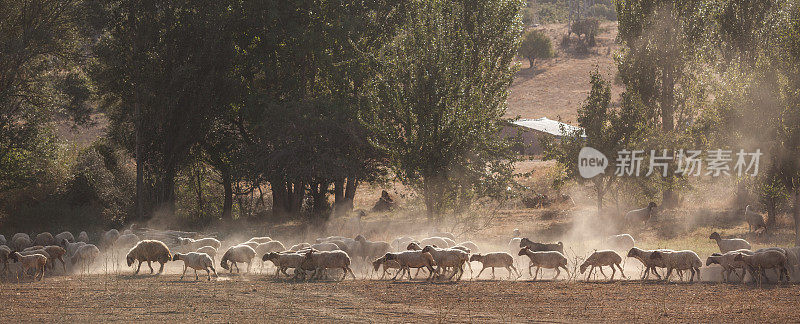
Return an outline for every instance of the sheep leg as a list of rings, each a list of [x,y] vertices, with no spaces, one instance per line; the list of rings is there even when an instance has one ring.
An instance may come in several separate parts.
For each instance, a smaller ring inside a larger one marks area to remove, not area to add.
[[[522,276],[520,272],[515,266],[513,263],[509,265],[511,268],[512,269],[516,272],[517,276],[516,280]]]
[[[534,282],[537,278],[541,268],[538,266],[537,265],[537,270],[533,276],[533,277]]]
[[[152,262],[148,260],[147,262],[148,266],[150,269],[150,274],[153,274],[154,270],[152,267],[151,263]]]
[[[404,273],[405,267],[401,266],[401,267],[396,273],[392,279],[392,280],[396,280],[397,276],[402,273]],[[402,275],[401,278],[402,280]]]
[[[482,273],[482,272],[488,267],[484,266],[483,267],[479,272],[479,274],[474,278],[479,278]]]
[[[184,269],[180,278],[179,279],[179,280],[183,280],[185,273],[187,269],[187,267],[188,266],[184,265]]]
[[[623,268],[621,267],[619,263],[616,264],[616,265],[619,269],[621,273],[621,276],[626,279],[629,279],[625,276]],[[613,266],[612,267],[613,269]]]
[[[62,257],[59,257],[60,262],[61,261],[64,272],[66,273],[66,269],[65,262]]]
[[[138,265],[136,270],[134,274],[135,274],[135,275],[139,273],[142,263],[141,261],[138,261]]]
[[[533,277],[533,274],[531,270],[534,265],[532,263],[530,264],[529,265],[529,276]],[[535,281],[535,278],[534,279]]]
[[[556,267],[555,270],[556,270],[556,274],[554,276],[552,280],[555,281],[558,276],[560,275],[560,271],[559,267]]]
[[[249,275],[251,267],[251,262],[247,262],[247,272]]]
[[[593,266],[591,266],[591,267],[588,273],[587,272],[586,281],[589,281],[590,279],[591,274],[593,271],[595,267]]]
[[[494,267],[490,268],[492,269],[492,278],[494,281],[495,277],[495,269]]]
[[[459,273],[459,277],[458,275],[457,281],[459,281],[461,280],[463,275],[465,272],[464,268],[464,264],[463,263],[458,267]],[[494,268],[493,269],[494,271]]]
[[[602,266],[599,266],[598,268],[601,273],[604,277],[604,279],[608,279],[608,276],[604,274],[606,273],[603,272]]]
[[[159,262],[160,264],[160,268],[158,272],[158,274],[162,274],[164,269],[165,263]]]
[[[612,274],[610,280],[608,281],[613,281],[615,274],[616,270],[613,264],[610,266],[612,270]],[[602,267],[601,268],[602,270]]]
[[[199,280],[199,277],[197,273],[197,269],[194,269],[195,274],[196,278],[196,281]]]
[[[670,268],[667,268],[667,272],[664,278],[668,283],[669,281],[669,280],[671,276],[672,270],[674,269]]]

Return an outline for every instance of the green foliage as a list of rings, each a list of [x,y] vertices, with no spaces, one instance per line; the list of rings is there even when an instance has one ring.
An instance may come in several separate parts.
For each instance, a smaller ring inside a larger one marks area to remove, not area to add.
[[[552,47],[552,43],[549,37],[541,30],[532,30],[525,35],[519,49],[520,55],[529,60],[530,68],[533,68],[536,59],[544,59],[551,58],[555,55]]]
[[[583,39],[584,37],[588,39],[590,38],[593,39],[597,34],[599,30],[599,20],[595,18],[585,18],[574,21],[569,32],[574,33]]]
[[[464,3],[440,0],[414,2],[408,24],[384,56],[383,69],[378,77],[374,94],[375,109],[365,117],[365,124],[372,129],[375,141],[389,156],[394,172],[403,183],[413,186],[422,193],[430,217],[441,216],[447,211],[460,209],[476,197],[489,196],[504,190],[511,178],[513,157],[509,143],[496,139],[506,107],[507,90],[513,79],[515,70],[513,59],[517,51],[522,30],[520,18],[521,1],[501,0],[468,2]]]

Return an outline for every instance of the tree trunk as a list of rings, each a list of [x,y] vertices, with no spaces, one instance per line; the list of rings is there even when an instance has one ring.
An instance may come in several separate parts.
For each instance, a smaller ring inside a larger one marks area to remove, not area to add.
[[[597,206],[598,214],[601,212],[603,203],[604,196],[606,192],[603,181],[601,180],[599,181],[595,181],[594,183],[597,196]]]
[[[204,207],[204,203],[202,185],[202,165],[197,165],[196,176],[196,193],[197,197],[198,215],[203,213]]]
[[[794,189],[794,204],[793,208],[795,229],[795,246],[800,246],[800,189]]]
[[[341,215],[345,208],[344,204],[345,202],[345,187],[344,189],[345,179],[340,179],[333,182],[334,188],[334,203],[333,208],[335,216]]]
[[[288,212],[288,203],[287,188],[286,183],[282,179],[277,181],[271,181],[270,186],[272,191],[272,195],[273,203],[272,205],[273,215],[278,216],[285,216]]]
[[[675,84],[672,65],[668,64],[664,68],[662,84],[661,110],[662,126],[663,134],[671,134],[674,130],[674,88]],[[666,189],[664,190],[662,200],[662,205],[666,207],[674,207],[677,203],[678,199],[672,188],[674,181],[673,177],[669,176],[666,180],[668,184]]]
[[[346,178],[345,190],[344,195],[344,212],[351,212],[354,208],[354,200],[356,193],[358,182],[357,178],[353,176]]]
[[[230,170],[228,167],[222,167],[221,172],[224,189],[224,199],[222,215],[222,219],[232,219],[233,190],[232,189],[232,178]]]
[[[535,58],[531,58],[527,59],[529,60],[529,68],[532,69],[534,68]]]

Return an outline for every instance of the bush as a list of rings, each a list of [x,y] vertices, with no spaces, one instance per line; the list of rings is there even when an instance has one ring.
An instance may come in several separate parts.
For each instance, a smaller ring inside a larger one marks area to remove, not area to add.
[[[552,45],[550,38],[540,30],[534,30],[527,33],[524,38],[520,47],[519,52],[520,55],[529,60],[530,66],[533,69],[536,59],[550,58],[554,56]]]
[[[586,18],[575,21],[572,25],[571,28],[571,33],[575,33],[580,38],[583,40],[586,39],[593,39],[599,30],[599,20],[595,18]]]

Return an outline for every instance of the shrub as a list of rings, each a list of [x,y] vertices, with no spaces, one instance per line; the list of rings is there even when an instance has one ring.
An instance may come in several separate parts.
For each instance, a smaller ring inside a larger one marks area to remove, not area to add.
[[[536,59],[550,58],[554,56],[552,45],[550,38],[541,31],[537,30],[534,30],[527,33],[524,38],[519,50],[520,55],[529,60],[531,69],[532,67],[533,69]]]

